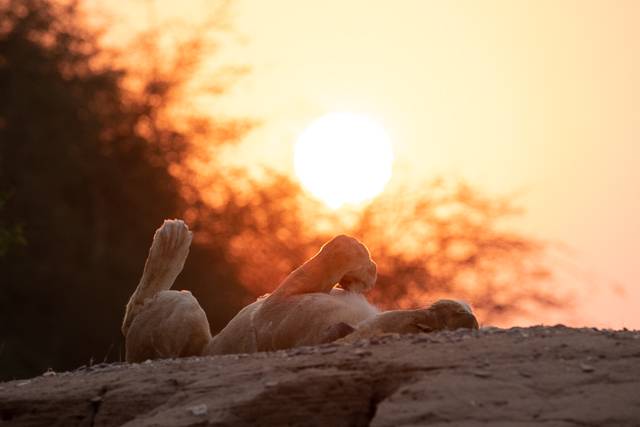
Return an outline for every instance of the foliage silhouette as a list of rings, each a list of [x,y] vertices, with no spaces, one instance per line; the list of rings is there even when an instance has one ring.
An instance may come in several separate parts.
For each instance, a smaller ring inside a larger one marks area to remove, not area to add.
[[[27,243],[22,233],[23,224],[16,222],[10,223],[7,221],[0,218],[0,258],[7,254],[11,249],[17,246],[23,246]],[[5,205],[11,197],[12,193],[6,192],[0,192],[0,215],[1,215]]]
[[[437,177],[425,183],[419,191],[380,198],[367,207],[352,233],[367,243],[380,268],[377,283],[369,298],[388,308],[406,309],[442,298],[464,298],[472,303],[478,319],[485,324],[505,323],[519,315],[530,314],[529,310],[546,310],[566,306],[566,300],[551,288],[553,276],[544,259],[546,244],[501,228],[506,219],[520,213],[510,198],[490,196],[471,186],[461,179],[452,177]],[[395,306],[389,308],[390,300]]]
[[[28,246],[14,247],[0,259],[0,380],[38,375],[50,368],[61,371],[94,361],[121,359],[124,339],[120,330],[125,304],[140,278],[153,233],[166,218],[181,217],[189,206],[182,183],[176,176],[195,138],[209,137],[221,144],[239,139],[250,126],[241,120],[203,121],[191,115],[187,133],[164,122],[167,102],[188,79],[194,65],[175,61],[173,69],[147,74],[137,69],[140,88],[127,88],[126,79],[135,75],[113,67],[113,57],[98,48],[96,34],[86,28],[78,15],[76,3],[66,5],[40,0],[10,0],[0,3],[0,192],[14,194],[4,205],[1,230],[15,242],[26,239]],[[212,330],[221,329],[243,304],[247,295],[234,279],[236,273],[224,261],[222,244],[210,244],[206,247],[195,245],[180,281],[196,294],[210,315]],[[182,55],[194,54],[193,62],[201,52],[196,47],[182,46]]]

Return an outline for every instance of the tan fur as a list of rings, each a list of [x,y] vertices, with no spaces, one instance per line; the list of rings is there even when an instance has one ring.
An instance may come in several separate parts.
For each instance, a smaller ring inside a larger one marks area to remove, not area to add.
[[[448,330],[455,330],[461,328],[478,329],[477,321],[466,304],[451,300],[439,300],[427,309],[402,311],[403,310],[389,311],[370,318],[355,326],[357,330],[337,342],[353,342],[363,338],[369,338],[376,335],[387,333],[398,333],[402,334]]]
[[[369,290],[375,282],[377,268],[364,245],[352,237],[338,236],[324,245],[318,253],[284,280],[272,294],[247,306],[216,336],[211,338],[206,316],[193,296],[188,292],[177,292],[168,290],[183,267],[191,240],[191,233],[182,221],[168,221],[157,231],[141,281],[128,304],[122,330],[126,337],[126,361],[141,362],[148,359],[271,351],[321,343],[326,329],[342,322],[355,327],[355,331],[338,341],[351,341],[389,332],[405,333],[428,332],[446,329],[453,330],[461,327],[477,328],[478,324],[468,305],[452,300],[442,300],[425,310],[379,312],[359,293]],[[338,282],[345,290],[333,289]]]

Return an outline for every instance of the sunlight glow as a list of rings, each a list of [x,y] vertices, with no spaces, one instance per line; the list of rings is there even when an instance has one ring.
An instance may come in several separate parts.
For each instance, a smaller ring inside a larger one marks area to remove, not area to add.
[[[393,150],[389,139],[383,129],[371,119],[352,113],[334,113],[319,118],[306,128],[297,141],[294,159],[294,164],[297,175],[307,189],[315,196],[321,199],[334,209],[338,209],[345,203],[355,204],[375,196],[381,192],[392,175]]]

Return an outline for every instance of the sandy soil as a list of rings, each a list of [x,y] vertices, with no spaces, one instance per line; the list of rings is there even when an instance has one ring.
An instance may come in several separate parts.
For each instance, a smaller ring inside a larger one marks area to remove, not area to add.
[[[30,380],[0,383],[0,424],[10,426],[242,426],[246,425],[337,426],[413,426],[417,425],[496,426],[640,426],[640,331],[618,331],[558,327],[514,328],[403,336],[384,336],[349,344],[333,344],[268,353],[157,361],[131,365],[123,363],[85,367],[66,373],[50,373]]]

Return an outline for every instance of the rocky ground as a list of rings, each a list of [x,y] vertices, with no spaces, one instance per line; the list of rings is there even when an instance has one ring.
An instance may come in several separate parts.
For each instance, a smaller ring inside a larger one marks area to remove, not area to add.
[[[138,364],[115,363],[80,368],[73,372],[51,373],[29,380],[0,383],[0,426],[240,426],[249,425],[270,426],[395,426],[438,425],[474,426],[490,424],[494,426],[640,426],[640,331],[620,331],[568,328],[560,326],[498,329],[403,336],[384,336],[349,344],[333,344],[268,353],[157,361]]]

